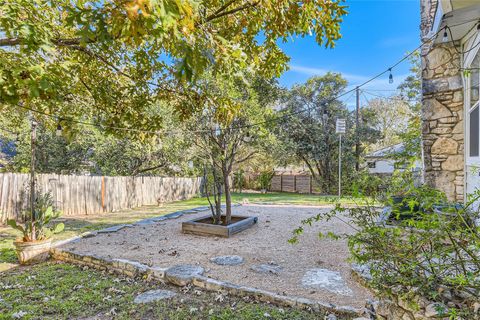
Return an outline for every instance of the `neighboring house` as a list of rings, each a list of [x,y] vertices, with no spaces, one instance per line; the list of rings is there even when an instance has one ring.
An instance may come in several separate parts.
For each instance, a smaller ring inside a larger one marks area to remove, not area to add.
[[[445,192],[449,199],[462,202],[466,199],[466,195],[471,193],[480,186],[479,170],[480,166],[480,113],[479,109],[480,57],[480,0],[421,0],[421,14],[422,60],[423,130],[424,174],[425,183]]]
[[[404,151],[404,145],[402,143],[386,147],[375,151],[370,153],[365,156],[366,162],[365,166],[371,174],[386,175],[391,175],[397,169],[401,170],[406,169],[399,161],[395,159],[395,155],[400,153]],[[415,168],[411,168],[416,171],[421,169],[421,163],[416,163]]]

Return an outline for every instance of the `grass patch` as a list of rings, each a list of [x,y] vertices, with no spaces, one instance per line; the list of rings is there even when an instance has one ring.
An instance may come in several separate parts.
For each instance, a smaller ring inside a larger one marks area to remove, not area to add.
[[[286,308],[278,308],[267,304],[249,303],[240,298],[219,295],[215,293],[201,291],[194,289],[171,287],[165,285],[115,276],[91,269],[83,271],[80,267],[59,263],[46,263],[30,267],[24,267],[10,270],[2,274],[0,282],[0,319],[11,319],[14,313],[25,313],[23,319],[64,319],[94,317],[102,319],[168,319],[172,320],[195,319],[211,319],[215,320],[238,319],[248,320],[259,319],[323,319],[324,314],[318,313],[313,313]],[[169,300],[140,305],[134,304],[133,300],[136,295],[153,288],[177,291],[177,296]]]

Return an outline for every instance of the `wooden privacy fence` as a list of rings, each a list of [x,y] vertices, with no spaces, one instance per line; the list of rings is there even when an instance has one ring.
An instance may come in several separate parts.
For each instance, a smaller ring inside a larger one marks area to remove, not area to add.
[[[37,185],[42,192],[50,192],[54,202],[63,215],[84,215],[108,212],[148,205],[156,204],[162,202],[186,199],[195,196],[200,192],[201,178],[161,177],[120,177],[84,176],[45,174],[40,174],[36,176]],[[25,188],[29,185],[29,175],[16,173],[0,173],[0,223],[5,223],[7,219],[21,217],[23,211],[27,209],[29,201],[28,189]]]
[[[307,175],[274,175],[271,181],[271,185],[270,190],[273,191],[287,192],[308,193],[313,193],[316,189],[316,185],[313,180],[311,176]]]

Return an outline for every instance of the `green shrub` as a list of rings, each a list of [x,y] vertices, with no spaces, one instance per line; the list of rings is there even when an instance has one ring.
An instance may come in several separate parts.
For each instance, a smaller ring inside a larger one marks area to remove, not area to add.
[[[11,227],[21,232],[23,236],[22,240],[26,242],[44,240],[50,238],[53,234],[61,232],[64,228],[64,224],[62,223],[50,226],[51,221],[59,216],[60,213],[54,209],[52,198],[50,193],[37,193],[34,204],[33,214],[31,208],[25,212],[25,222],[21,224],[14,219],[7,220],[7,224]]]
[[[405,189],[403,200],[409,214],[404,215],[393,224],[388,224],[384,212],[373,203],[348,209],[339,204],[329,212],[319,214],[303,221],[301,226],[294,231],[294,235],[290,242],[297,242],[305,225],[311,225],[317,221],[326,220],[338,217],[353,228],[354,233],[337,234],[330,232],[319,236],[347,240],[352,261],[368,267],[370,271],[371,279],[368,283],[381,297],[399,298],[414,305],[419,297],[438,303],[449,304],[447,314],[453,317],[461,316],[465,319],[473,319],[473,305],[480,295],[480,228],[474,223],[479,221],[480,216],[477,210],[473,210],[473,203],[480,199],[480,192],[476,192],[465,206],[448,202],[442,192],[426,187]],[[398,215],[399,209],[394,207],[391,215]],[[348,215],[349,219],[341,218]],[[392,203],[387,199],[386,204]]]

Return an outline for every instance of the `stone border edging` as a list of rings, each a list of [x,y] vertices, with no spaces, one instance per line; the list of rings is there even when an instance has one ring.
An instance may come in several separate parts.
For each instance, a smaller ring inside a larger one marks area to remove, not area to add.
[[[94,255],[84,255],[57,248],[53,248],[51,251],[53,259],[61,261],[91,267],[100,270],[123,275],[130,277],[146,277],[152,279],[169,283],[178,286],[185,286],[190,284],[194,286],[208,291],[225,292],[233,296],[242,297],[249,296],[257,301],[270,303],[281,306],[298,308],[303,310],[318,311],[324,311],[334,313],[338,315],[359,316],[363,314],[363,310],[348,306],[337,306],[333,304],[311,300],[306,298],[280,295],[269,291],[239,285],[211,278],[201,275],[196,275],[191,277],[179,276],[169,273],[169,268],[151,267],[138,262],[125,259],[110,259],[101,257]]]
[[[79,241],[83,238],[93,237],[102,233],[112,233],[129,227],[147,225],[166,220],[175,219],[187,214],[196,213],[209,210],[209,207],[198,207],[174,212],[164,215],[156,217],[144,219],[131,224],[124,224],[116,225],[103,229],[84,233],[69,239],[58,241],[52,244],[51,255],[55,260],[91,267],[100,270],[123,275],[130,277],[145,277],[179,286],[184,286],[190,284],[196,287],[204,289],[208,291],[225,292],[231,295],[239,297],[249,296],[257,301],[275,304],[281,306],[298,308],[303,310],[331,312],[340,315],[344,315],[354,317],[364,315],[364,310],[348,306],[339,306],[332,304],[300,297],[280,295],[269,291],[238,285],[228,282],[206,277],[202,275],[195,275],[191,277],[179,276],[169,272],[169,268],[151,267],[138,262],[125,259],[111,259],[102,257],[95,255],[85,255],[58,248],[59,246],[70,243]],[[234,204],[231,206],[240,206],[243,204]]]

